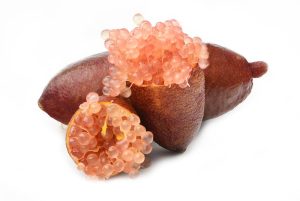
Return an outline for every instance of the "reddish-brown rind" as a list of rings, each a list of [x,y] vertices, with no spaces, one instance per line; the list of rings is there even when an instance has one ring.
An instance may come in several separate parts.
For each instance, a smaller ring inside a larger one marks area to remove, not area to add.
[[[38,102],[40,108],[50,115],[50,116],[64,124],[68,124],[68,123],[80,104],[85,101],[86,95],[90,92],[96,92],[102,95],[102,89],[103,87],[102,80],[108,73],[108,68],[110,64],[107,59],[107,53],[97,54],[82,60],[70,65],[65,69],[55,76],[49,83],[44,90]]]
[[[207,44],[208,49],[209,53],[209,67],[204,70],[205,74],[205,96],[206,100],[205,109],[204,120],[210,119],[221,115],[227,112],[232,109],[244,100],[248,96],[251,91],[253,83],[253,77],[259,77],[264,74],[267,70],[267,66],[265,62],[260,62],[248,63],[246,59],[242,56],[232,51],[220,46],[212,44]]]
[[[172,85],[172,87],[158,86],[151,86],[141,87],[133,85],[132,88],[132,94],[130,97],[131,102],[141,119],[143,125],[154,134],[154,140],[163,147],[169,150],[180,152],[184,151],[196,133],[198,132],[201,125],[204,112],[205,97],[205,93],[204,89],[205,85],[204,74],[197,66],[192,72],[191,78],[189,80],[190,87],[181,88],[177,85]]]

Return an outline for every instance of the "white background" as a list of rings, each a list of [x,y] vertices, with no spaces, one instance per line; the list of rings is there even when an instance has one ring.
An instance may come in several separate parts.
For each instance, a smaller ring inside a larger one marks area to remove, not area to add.
[[[300,69],[299,62],[300,56],[299,5],[296,1],[264,1],[260,0],[238,1],[190,1],[186,0],[174,1],[130,1],[96,0],[92,1],[32,0],[0,0],[0,104],[1,108],[0,127],[0,201],[104,200],[207,200],[280,201],[300,201],[300,133],[299,124],[300,108],[299,84]],[[269,72],[261,78],[254,80],[254,88],[249,97],[234,110],[219,118],[206,122],[198,135],[184,154],[172,154],[156,147],[152,157],[152,166],[142,171],[140,175],[133,179],[124,175],[105,181],[91,180],[78,171],[66,151],[64,141],[64,131],[56,121],[50,118],[38,108],[37,101],[48,81],[66,65],[87,56],[105,50],[100,34],[101,30],[108,28],[133,27],[132,15],[140,11],[152,23],[173,18],[180,22],[185,32],[193,36],[199,36],[205,41],[217,43],[240,53],[250,61],[263,60],[269,63]]]

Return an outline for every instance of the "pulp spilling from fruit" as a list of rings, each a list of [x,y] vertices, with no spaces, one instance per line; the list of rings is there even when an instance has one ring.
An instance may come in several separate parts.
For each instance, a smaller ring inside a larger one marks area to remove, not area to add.
[[[69,153],[83,171],[89,175],[107,179],[108,178],[119,173],[124,172],[134,176],[137,173],[145,159],[145,154],[149,154],[152,150],[153,133],[146,131],[144,126],[140,125],[140,120],[138,116],[125,108],[113,102],[106,102],[100,101],[97,93],[92,92],[87,95],[87,101],[81,104],[79,109],[70,121],[67,133],[67,145]]]
[[[134,16],[134,21],[138,26],[131,31],[124,29],[103,30],[102,36],[105,40],[105,45],[109,52],[108,60],[112,64],[109,69],[109,75],[102,80],[104,85],[103,92],[104,95],[115,96],[121,95],[128,98],[131,94],[130,87],[126,86],[127,81],[138,86],[145,85],[159,85],[170,86],[176,84],[183,88],[189,86],[188,82],[192,69],[197,66],[203,69],[208,66],[208,59],[209,55],[206,46],[199,37],[191,37],[184,33],[179,23],[175,20],[170,20],[163,22],[159,22],[153,27],[149,21],[143,20],[142,16],[138,14]]]

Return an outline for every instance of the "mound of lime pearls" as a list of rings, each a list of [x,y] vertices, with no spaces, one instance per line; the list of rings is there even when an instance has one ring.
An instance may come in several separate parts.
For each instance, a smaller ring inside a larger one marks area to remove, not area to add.
[[[198,66],[204,70],[208,65],[208,59],[209,55],[206,46],[199,37],[190,37],[182,31],[182,28],[176,20],[170,20],[163,22],[159,22],[153,27],[149,21],[144,20],[140,14],[136,14],[133,19],[138,26],[131,31],[124,29],[103,30],[102,36],[105,41],[105,46],[109,52],[108,60],[112,64],[109,69],[109,75],[102,80],[104,85],[103,92],[104,95],[115,96],[121,95],[128,98],[131,94],[130,87],[126,86],[127,81],[138,86],[147,85],[161,85],[170,86],[176,84],[183,88],[190,86],[188,82],[192,69]]]
[[[114,175],[124,172],[130,175],[134,175],[137,173],[145,159],[145,154],[149,154],[152,150],[153,133],[146,131],[144,126],[140,125],[140,120],[138,116],[116,103],[107,101],[101,101],[97,93],[92,92],[87,95],[86,102],[82,103],[79,109],[75,114],[69,124],[67,134],[67,147],[70,154],[73,159],[86,174],[106,179]]]

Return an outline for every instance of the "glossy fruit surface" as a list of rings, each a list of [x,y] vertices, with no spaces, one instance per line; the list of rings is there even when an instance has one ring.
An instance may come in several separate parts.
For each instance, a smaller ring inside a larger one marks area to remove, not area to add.
[[[235,107],[245,99],[250,93],[252,88],[253,82],[253,78],[262,76],[267,70],[267,64],[263,62],[256,62],[250,63],[242,56],[232,51],[220,46],[212,44],[207,44],[210,56],[209,63],[210,63],[209,67],[204,70],[205,74],[205,98],[206,98],[204,119],[210,119],[221,115],[229,111]]]
[[[130,97],[132,104],[139,115],[144,126],[148,129],[153,132],[155,141],[163,147],[169,150],[181,152],[185,150],[195,134],[198,132],[201,125],[204,112],[205,97],[204,86],[204,72],[199,68],[195,68],[192,72],[191,77],[189,80],[190,87],[181,88],[177,85],[173,85],[169,88],[164,86],[149,86],[143,87],[132,85],[132,94]]]
[[[92,91],[98,92],[101,95],[103,86],[102,80],[108,73],[108,66],[110,65],[107,59],[107,53],[101,53],[89,57],[85,59],[79,61],[68,66],[54,77],[51,80],[45,88],[38,102],[39,107],[49,115],[53,118],[60,122],[64,124],[68,124],[72,116],[78,108],[79,105],[84,102],[87,94]]]

